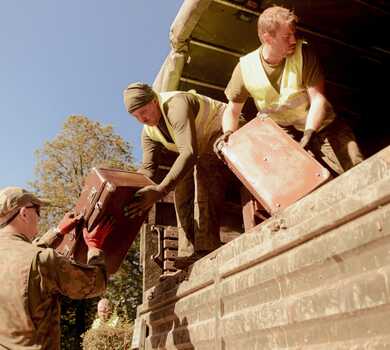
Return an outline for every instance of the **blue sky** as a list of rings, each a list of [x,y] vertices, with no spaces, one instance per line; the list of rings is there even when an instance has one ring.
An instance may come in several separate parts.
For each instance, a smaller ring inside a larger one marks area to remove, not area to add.
[[[81,114],[105,124],[112,124],[115,131],[133,144],[135,159],[140,160],[140,137],[141,126],[124,110],[121,93],[128,83],[135,81],[152,83],[169,50],[169,29],[183,0],[65,0],[2,0],[0,15],[0,41],[1,45],[0,64],[0,128],[1,132],[0,143],[0,187],[15,185],[26,187],[28,182],[34,179],[35,158],[34,151],[42,147],[45,141],[53,139],[60,130],[65,119],[71,114]]]

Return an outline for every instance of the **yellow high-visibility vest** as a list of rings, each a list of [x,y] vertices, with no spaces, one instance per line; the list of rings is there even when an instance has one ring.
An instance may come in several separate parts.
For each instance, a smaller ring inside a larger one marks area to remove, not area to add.
[[[304,41],[298,40],[296,49],[293,55],[287,57],[281,79],[280,92],[275,89],[270,82],[263,67],[260,56],[260,48],[240,58],[240,65],[245,87],[253,98],[257,108],[260,113],[268,114],[275,122],[282,126],[287,126],[292,125],[297,129],[303,131],[305,128],[306,117],[310,106],[310,102],[308,94],[302,83],[302,73],[303,69],[302,48]],[[330,115],[326,117],[322,127],[328,125],[334,118],[333,109]]]
[[[149,137],[154,141],[159,142],[166,148],[171,151],[178,152],[175,142],[175,135],[171,124],[168,119],[163,107],[163,105],[173,97],[182,93],[190,93],[196,96],[199,102],[199,111],[195,118],[195,124],[197,139],[198,149],[201,150],[202,142],[205,137],[211,132],[212,132],[217,128],[221,128],[221,123],[216,122],[214,117],[219,109],[221,103],[210,98],[196,93],[197,92],[191,90],[187,92],[177,91],[159,93],[158,97],[160,109],[168,130],[173,142],[168,142],[157,126],[152,126],[144,125],[144,130]]]

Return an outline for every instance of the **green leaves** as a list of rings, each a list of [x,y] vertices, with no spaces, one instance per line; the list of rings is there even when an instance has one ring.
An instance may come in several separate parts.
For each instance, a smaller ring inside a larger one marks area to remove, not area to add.
[[[103,350],[110,349],[121,350],[130,349],[131,342],[133,330],[133,327],[131,323],[123,323],[119,326],[114,328],[108,327],[102,327],[95,330],[91,329],[86,332],[83,337],[83,350]]]
[[[131,145],[114,132],[111,125],[103,125],[98,122],[93,121],[84,116],[70,116],[66,120],[61,131],[52,141],[47,141],[42,148],[36,152],[37,163],[36,168],[36,174],[37,180],[31,184],[38,194],[51,199],[54,207],[49,208],[50,214],[46,214],[47,225],[53,225],[59,220],[63,213],[72,208],[82,189],[84,179],[92,167],[97,166],[112,167],[130,170],[134,168]]]

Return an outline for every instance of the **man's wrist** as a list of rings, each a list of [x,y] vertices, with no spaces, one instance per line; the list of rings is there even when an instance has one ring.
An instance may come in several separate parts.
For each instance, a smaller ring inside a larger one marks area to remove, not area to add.
[[[169,186],[163,186],[160,184],[156,186],[157,191],[160,193],[161,193],[161,198],[165,197],[170,191],[168,187]]]
[[[63,234],[60,228],[58,226],[54,228],[53,231],[54,235],[57,237],[62,236]]]

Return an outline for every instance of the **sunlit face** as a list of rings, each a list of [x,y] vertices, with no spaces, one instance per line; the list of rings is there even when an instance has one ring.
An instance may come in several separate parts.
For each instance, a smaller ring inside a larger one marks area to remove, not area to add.
[[[268,43],[271,47],[274,53],[281,57],[285,57],[289,56],[293,54],[295,50],[297,41],[296,38],[296,29],[294,24],[283,23],[276,32],[274,36],[271,36]]]
[[[161,117],[161,113],[159,105],[157,100],[154,99],[143,106],[132,112],[132,113],[140,123],[145,124],[149,126],[157,126]]]
[[[98,304],[98,314],[99,318],[103,320],[103,321],[107,321],[110,317],[112,313],[112,310],[110,305],[108,301],[104,300],[101,300]]]

